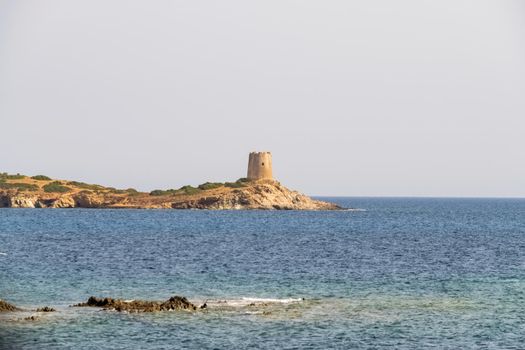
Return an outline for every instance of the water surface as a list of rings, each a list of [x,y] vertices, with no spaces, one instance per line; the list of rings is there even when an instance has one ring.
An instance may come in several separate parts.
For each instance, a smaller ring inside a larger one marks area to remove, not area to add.
[[[72,209],[0,209],[0,297],[28,310],[48,304],[58,309],[56,313],[40,315],[37,321],[24,321],[23,316],[37,314],[33,312],[3,315],[0,321],[0,348],[53,349],[80,348],[86,349],[239,348],[350,348],[381,349],[464,348],[523,349],[525,339],[525,200],[508,199],[329,198],[344,206],[364,209],[360,211],[305,212],[293,211],[211,211]],[[92,295],[136,299],[166,299],[173,295],[182,295],[197,303],[207,300],[213,305],[205,313],[169,312],[153,314],[129,314],[68,307]],[[247,301],[269,299],[264,306],[249,307]]]

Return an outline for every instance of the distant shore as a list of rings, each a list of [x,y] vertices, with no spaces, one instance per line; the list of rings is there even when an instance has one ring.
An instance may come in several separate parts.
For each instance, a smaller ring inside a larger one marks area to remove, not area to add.
[[[230,210],[255,209],[270,210],[337,210],[342,208],[335,204],[313,199],[305,195],[282,186],[277,180],[250,180],[242,178],[234,182],[207,182],[196,187],[190,186],[184,186],[178,189],[156,190],[149,192],[140,192],[134,189],[119,189],[75,181],[52,179],[44,175],[28,176],[18,174],[14,175],[0,173],[0,208],[116,208],[139,209],[197,209]]]

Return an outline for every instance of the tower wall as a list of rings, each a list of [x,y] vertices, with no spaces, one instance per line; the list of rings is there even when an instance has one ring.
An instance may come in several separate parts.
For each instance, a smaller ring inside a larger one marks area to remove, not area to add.
[[[249,154],[249,158],[247,178],[251,180],[268,179],[273,179],[272,170],[272,157],[270,152],[252,152]]]

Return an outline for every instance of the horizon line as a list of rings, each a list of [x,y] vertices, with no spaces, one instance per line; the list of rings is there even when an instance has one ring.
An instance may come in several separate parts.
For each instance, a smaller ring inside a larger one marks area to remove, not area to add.
[[[313,198],[376,198],[407,199],[525,199],[525,196],[454,196],[444,195],[446,196],[415,195],[345,195],[341,196],[329,195],[309,195]]]

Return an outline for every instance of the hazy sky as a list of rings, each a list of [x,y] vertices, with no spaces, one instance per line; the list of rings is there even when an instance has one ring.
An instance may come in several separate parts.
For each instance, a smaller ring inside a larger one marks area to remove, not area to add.
[[[145,190],[236,179],[245,176],[249,151],[268,150],[273,152],[274,175],[285,185],[313,195],[525,196],[525,2],[520,0],[479,0],[255,1],[145,1],[0,0],[0,171],[36,174]]]

